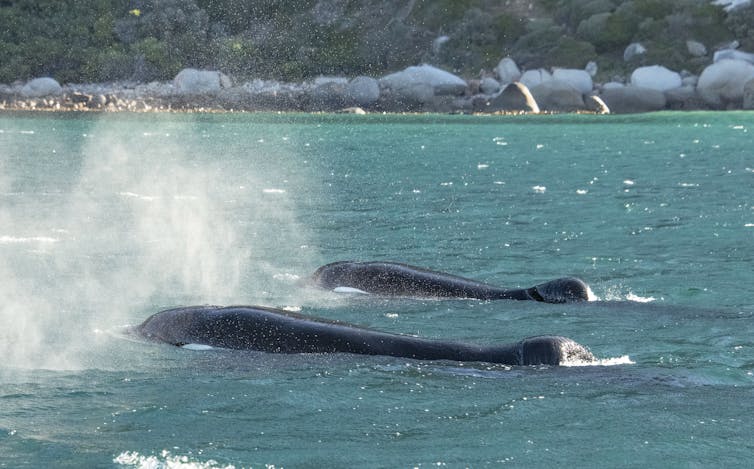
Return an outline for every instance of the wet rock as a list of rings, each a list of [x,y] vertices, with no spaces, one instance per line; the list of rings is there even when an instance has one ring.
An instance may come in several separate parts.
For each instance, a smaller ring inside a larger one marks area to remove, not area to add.
[[[56,96],[62,94],[62,87],[55,79],[48,77],[42,77],[40,78],[32,79],[23,86],[20,91],[21,96],[25,98],[36,98],[48,96]]]

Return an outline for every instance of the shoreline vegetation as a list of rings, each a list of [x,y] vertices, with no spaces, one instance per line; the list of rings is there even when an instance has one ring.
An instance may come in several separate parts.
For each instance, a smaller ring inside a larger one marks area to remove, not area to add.
[[[754,51],[754,18],[754,6],[750,0],[537,0],[389,1],[376,4],[359,0],[212,0],[135,0],[127,2],[84,0],[73,5],[51,0],[0,2],[0,66],[0,111],[211,112],[491,113],[580,113],[617,114],[672,110],[709,110],[754,109]]]

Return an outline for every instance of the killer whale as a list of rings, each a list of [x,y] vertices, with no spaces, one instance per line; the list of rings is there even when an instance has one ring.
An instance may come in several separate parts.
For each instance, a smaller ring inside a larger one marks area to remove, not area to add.
[[[192,344],[231,349],[251,350],[275,353],[344,353],[401,357],[422,360],[443,360],[485,362],[509,365],[558,365],[575,361],[594,361],[594,356],[586,348],[570,339],[559,336],[536,336],[511,344],[482,346],[442,340],[436,340],[383,332],[346,323],[307,316],[278,309],[258,306],[188,306],[170,309],[155,313],[134,329],[139,335],[148,340],[180,346]]]
[[[339,261],[319,267],[310,278],[311,282],[318,287],[331,290],[338,289],[354,289],[362,292],[386,296],[435,297],[444,298],[469,298],[485,300],[509,299],[520,300],[532,300],[551,303],[585,301],[589,300],[589,286],[579,278],[569,277],[561,278],[523,289],[507,289],[450,274],[401,263],[391,262],[371,262]]]

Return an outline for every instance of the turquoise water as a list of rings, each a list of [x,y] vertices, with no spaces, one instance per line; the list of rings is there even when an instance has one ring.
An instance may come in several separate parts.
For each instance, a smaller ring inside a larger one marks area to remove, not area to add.
[[[607,116],[470,117],[454,116],[1,114],[0,130],[0,467],[543,467],[727,467],[747,465],[754,451],[754,298],[754,114],[733,112]],[[272,305],[394,332],[483,343],[507,343],[538,334],[563,334],[590,348],[602,365],[573,367],[509,367],[481,363],[425,362],[386,357],[267,354],[218,350],[196,351],[134,341],[122,332],[162,308],[205,303]],[[589,283],[598,300],[587,304],[550,305],[532,302],[456,300],[445,301],[368,298],[316,291],[301,282],[321,264],[346,259],[401,261],[509,287],[530,286],[559,276],[577,275]]]

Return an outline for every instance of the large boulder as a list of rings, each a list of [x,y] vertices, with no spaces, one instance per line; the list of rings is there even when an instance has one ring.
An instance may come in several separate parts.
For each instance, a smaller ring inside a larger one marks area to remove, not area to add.
[[[694,110],[709,109],[709,107],[700,97],[695,86],[689,85],[685,85],[665,92],[666,102],[667,100],[666,108],[673,110]]]
[[[401,71],[382,77],[379,81],[381,87],[386,89],[394,94],[417,98],[422,102],[426,102],[427,89],[431,92],[430,96],[453,95],[461,95],[467,90],[468,86],[464,80],[455,75],[430,65],[425,64],[420,66],[412,66]]]
[[[630,84],[636,87],[652,89],[663,92],[669,90],[682,86],[682,80],[680,74],[672,71],[663,66],[657,65],[636,68],[631,75]]]
[[[179,93],[186,94],[204,94],[215,93],[219,91],[223,88],[230,88],[232,85],[230,78],[226,75],[217,71],[203,70],[199,70],[191,68],[187,68],[180,71],[173,80],[174,89]]]
[[[520,79],[520,83],[524,84],[529,89],[542,83],[546,81],[552,80],[552,75],[545,69],[541,69],[528,70],[524,72]]]
[[[303,97],[302,102],[304,109],[312,111],[331,111],[341,109],[349,105],[347,97],[347,82],[338,80],[325,81],[315,82],[315,86],[305,93]]]
[[[33,79],[28,82],[22,87],[20,92],[22,97],[27,98],[34,98],[59,95],[62,93],[62,87],[55,79],[48,77],[39,78]]]
[[[506,85],[520,80],[521,76],[521,71],[513,59],[506,57],[501,60],[495,68],[494,70],[498,78],[501,85]]]
[[[637,113],[658,111],[665,108],[666,100],[664,93],[653,89],[643,88],[632,86],[604,88],[600,96],[613,114]]]
[[[582,92],[570,83],[562,80],[553,79],[539,84],[530,89],[532,95],[541,110],[564,112],[572,112],[585,109],[585,105]]]
[[[739,60],[723,59],[706,67],[700,76],[697,85],[697,92],[712,108],[723,109],[731,105],[737,107],[742,105],[744,85],[754,77],[754,64]]]
[[[754,54],[741,51],[733,49],[723,49],[715,52],[713,58],[713,62],[718,62],[725,59],[738,60],[745,61],[754,64]]]
[[[552,75],[553,80],[567,83],[579,91],[583,94],[586,94],[591,92],[593,88],[593,82],[592,77],[586,70],[561,68],[554,68]]]

